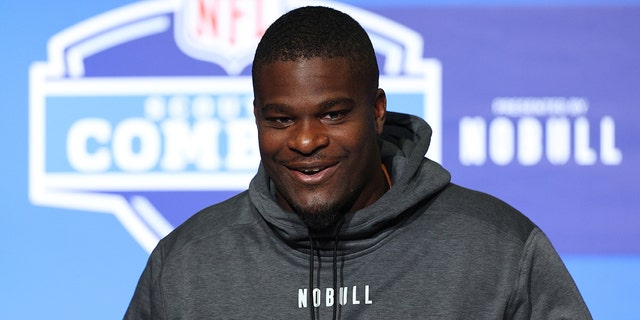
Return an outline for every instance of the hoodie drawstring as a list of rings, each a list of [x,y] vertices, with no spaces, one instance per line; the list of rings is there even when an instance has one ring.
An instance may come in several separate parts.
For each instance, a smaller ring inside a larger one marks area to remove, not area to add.
[[[333,253],[332,269],[333,273],[333,280],[332,285],[334,292],[333,315],[333,319],[337,320],[337,315],[339,299],[338,280],[338,265],[337,258],[339,237],[340,229],[342,228],[343,220],[340,220],[336,226],[335,233]],[[307,298],[307,304],[309,307],[312,320],[316,320],[315,310],[315,306],[313,302],[314,280],[314,255],[313,238],[310,230],[309,232],[310,253],[309,258],[309,286]]]
[[[314,277],[313,275],[314,271],[314,254],[313,241],[312,236],[310,230],[308,234],[309,236],[310,249],[309,260],[309,287],[307,297],[307,304],[309,308],[311,315],[311,320],[315,320],[315,307],[313,301],[313,291],[314,285],[313,281]]]
[[[333,315],[333,319],[336,320],[337,318],[337,313],[339,300],[338,287],[338,272],[337,257],[338,247],[339,233],[342,226],[342,221],[341,219],[336,228],[334,243],[333,258],[333,282],[332,284],[334,292]]]

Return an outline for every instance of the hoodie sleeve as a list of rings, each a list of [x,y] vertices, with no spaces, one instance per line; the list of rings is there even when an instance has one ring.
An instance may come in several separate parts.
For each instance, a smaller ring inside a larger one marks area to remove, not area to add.
[[[152,319],[157,320],[166,319],[164,311],[163,297],[160,290],[158,278],[162,265],[163,256],[161,247],[159,245],[151,255],[143,272],[140,278],[131,301],[125,314],[124,320],[143,320]]]
[[[525,244],[523,253],[520,263],[520,268],[515,290],[508,307],[505,319],[538,319],[542,320],[565,319],[592,319],[588,309],[581,296],[571,276],[547,237],[540,229],[534,228]]]

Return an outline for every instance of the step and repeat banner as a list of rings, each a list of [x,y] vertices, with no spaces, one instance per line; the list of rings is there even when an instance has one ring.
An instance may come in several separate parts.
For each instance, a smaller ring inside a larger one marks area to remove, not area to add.
[[[435,132],[427,156],[445,165],[456,183],[496,195],[524,212],[548,234],[576,279],[596,319],[639,319],[629,306],[640,300],[640,195],[635,182],[640,176],[640,127],[636,123],[640,117],[640,4],[631,1],[612,4],[574,1],[552,4],[531,2],[397,1],[191,0],[113,1],[111,5],[68,1],[57,2],[28,23],[28,33],[12,33],[9,23],[26,17],[10,14],[12,7],[3,4],[3,29],[21,48],[21,42],[31,42],[20,55],[3,53],[3,62],[19,81],[3,80],[4,95],[13,95],[16,117],[5,131],[6,146],[16,149],[17,168],[6,160],[3,181],[9,218],[8,255],[2,258],[7,286],[4,301],[13,301],[2,318],[57,319],[110,319],[122,316],[148,255],[156,242],[198,210],[245,190],[260,161],[252,109],[251,62],[255,47],[267,25],[286,11],[304,5],[327,5],[344,11],[360,22],[370,35],[379,59],[382,86],[388,94],[389,110],[415,114],[427,120]],[[32,10],[25,4],[14,10],[26,15]],[[25,306],[44,305],[43,310],[24,310]]]

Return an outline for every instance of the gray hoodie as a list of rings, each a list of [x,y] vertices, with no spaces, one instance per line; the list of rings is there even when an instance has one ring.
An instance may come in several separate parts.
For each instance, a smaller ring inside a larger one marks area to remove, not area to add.
[[[361,319],[592,319],[571,277],[547,238],[532,222],[512,207],[493,197],[452,184],[449,173],[438,164],[424,157],[430,143],[431,129],[421,118],[398,113],[388,113],[382,140],[383,161],[391,176],[392,188],[373,205],[346,216],[338,231],[311,234],[299,217],[280,208],[274,198],[274,186],[261,166],[248,190],[228,200],[205,209],[196,214],[161,241],[150,257],[124,319]]]

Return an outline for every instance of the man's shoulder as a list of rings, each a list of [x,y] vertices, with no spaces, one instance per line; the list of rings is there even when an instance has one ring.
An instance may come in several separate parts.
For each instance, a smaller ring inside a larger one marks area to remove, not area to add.
[[[228,199],[205,208],[194,214],[183,223],[174,229],[171,233],[161,240],[159,245],[166,249],[179,250],[179,248],[217,237],[225,233],[231,228],[238,228],[246,225],[255,223],[255,219],[252,218],[252,209],[247,190]]]
[[[433,204],[432,208],[438,211],[464,218],[464,219],[477,222],[481,225],[487,225],[493,227],[497,231],[511,236],[516,238],[523,243],[526,242],[532,231],[537,227],[530,219],[518,210],[502,200],[489,194],[467,188],[452,183],[442,191]]]

